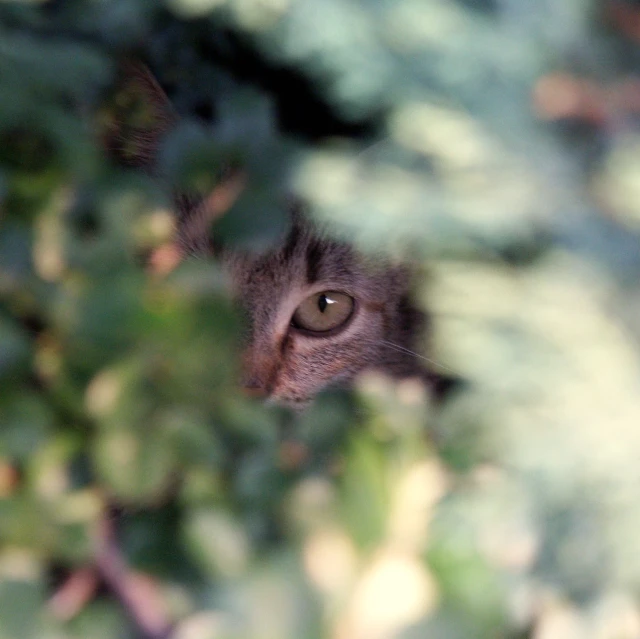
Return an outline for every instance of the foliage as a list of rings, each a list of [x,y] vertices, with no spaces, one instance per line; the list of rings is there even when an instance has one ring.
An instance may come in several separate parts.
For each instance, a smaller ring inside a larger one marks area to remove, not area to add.
[[[640,195],[637,3],[627,1],[353,0],[53,0],[0,5],[0,638],[353,639],[572,637],[623,639],[640,636],[639,368]],[[243,168],[247,186],[217,229],[230,240],[257,250],[270,244],[284,225],[283,202],[292,193],[306,199],[313,214],[363,248],[422,263],[428,276],[416,294],[433,318],[427,356],[466,381],[440,403],[413,379],[395,384],[379,376],[365,376],[351,392],[330,392],[300,416],[247,400],[234,387],[240,326],[216,263],[189,259],[166,275],[148,270],[144,261],[171,243],[171,188],[209,189],[230,165]],[[181,121],[162,143],[156,180],[141,169],[114,167],[98,141],[119,108],[113,99],[119,64],[132,56],[147,59],[168,91]]]

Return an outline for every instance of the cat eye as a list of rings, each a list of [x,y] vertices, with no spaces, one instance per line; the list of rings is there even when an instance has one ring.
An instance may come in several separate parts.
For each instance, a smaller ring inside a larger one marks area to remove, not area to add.
[[[351,317],[354,311],[355,305],[354,299],[345,293],[333,291],[325,291],[310,296],[299,305],[292,318],[292,325],[296,328],[315,333],[328,333],[342,327]]]

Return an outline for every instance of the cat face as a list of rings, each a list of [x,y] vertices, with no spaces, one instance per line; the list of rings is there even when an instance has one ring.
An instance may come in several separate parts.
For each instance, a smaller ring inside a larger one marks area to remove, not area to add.
[[[409,348],[421,326],[421,314],[408,304],[408,274],[401,268],[375,266],[347,245],[322,236],[308,222],[298,217],[280,246],[266,254],[254,256],[222,250],[221,261],[231,278],[236,298],[248,318],[243,360],[243,386],[249,393],[292,406],[302,406],[325,387],[348,382],[364,369],[378,368],[395,375],[417,374],[419,368],[413,355],[399,352],[399,348]]]

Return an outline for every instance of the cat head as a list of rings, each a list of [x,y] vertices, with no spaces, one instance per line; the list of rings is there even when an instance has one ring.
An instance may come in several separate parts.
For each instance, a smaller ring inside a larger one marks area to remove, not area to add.
[[[424,316],[410,303],[410,283],[407,269],[363,256],[347,244],[333,239],[297,210],[292,215],[290,230],[280,243],[268,252],[257,255],[222,247],[216,254],[232,283],[234,296],[247,319],[243,358],[243,387],[251,394],[292,406],[302,406],[327,386],[347,383],[364,370],[376,368],[395,376],[424,375],[413,349],[422,333]],[[126,163],[153,173],[158,149],[165,133],[178,121],[166,96],[155,79],[143,65],[128,63],[122,70],[123,86],[133,87],[149,111],[142,127],[131,130],[117,123],[108,133],[107,146],[117,158],[119,148],[128,147]],[[212,253],[208,232],[212,219],[225,212],[243,182],[231,174],[208,198],[175,193],[178,245],[183,256]]]
[[[229,274],[237,301],[247,319],[243,359],[243,387],[251,394],[293,406],[305,405],[321,390],[329,386],[348,383],[363,370],[376,368],[394,375],[415,375],[421,372],[414,354],[402,351],[412,349],[421,332],[423,316],[409,303],[409,275],[405,268],[377,264],[359,254],[346,244],[326,236],[301,215],[295,215],[290,230],[278,247],[262,255],[251,255],[223,249],[220,256],[223,267]]]

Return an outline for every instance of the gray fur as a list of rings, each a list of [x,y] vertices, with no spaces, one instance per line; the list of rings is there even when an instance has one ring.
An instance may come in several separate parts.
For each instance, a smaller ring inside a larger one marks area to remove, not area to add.
[[[277,248],[259,257],[222,250],[221,260],[231,277],[237,299],[246,312],[249,327],[243,361],[244,385],[252,392],[286,404],[303,404],[327,386],[349,382],[359,373],[368,369],[377,369],[397,377],[424,375],[416,356],[390,347],[388,343],[413,351],[422,332],[424,316],[410,303],[410,283],[407,269],[399,267],[374,265],[347,245],[324,236],[302,216],[296,215],[290,233]],[[345,329],[329,336],[309,336],[291,326],[291,317],[296,306],[313,293],[331,290],[345,292],[357,301],[352,320]]]

